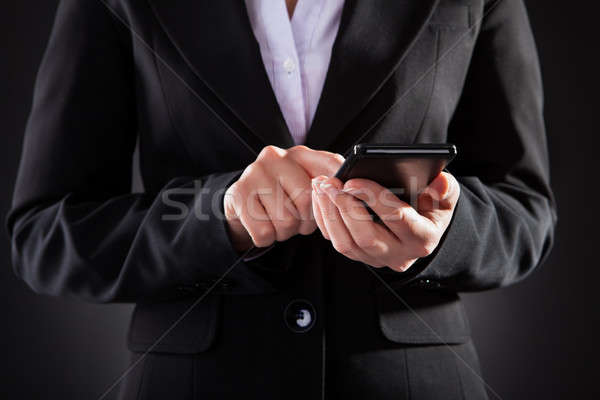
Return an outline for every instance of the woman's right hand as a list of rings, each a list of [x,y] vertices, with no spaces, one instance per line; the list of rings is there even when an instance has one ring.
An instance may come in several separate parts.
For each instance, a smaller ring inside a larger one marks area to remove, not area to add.
[[[333,176],[345,160],[341,155],[324,151],[317,151],[304,146],[296,146],[286,150],[273,146],[268,146],[263,148],[255,161],[246,168],[241,176],[227,191],[224,198],[224,210],[232,243],[237,251],[245,251],[252,246],[261,247],[268,247],[276,241],[284,241],[298,234],[309,235],[317,228],[312,211],[312,194],[311,179],[320,175]]]

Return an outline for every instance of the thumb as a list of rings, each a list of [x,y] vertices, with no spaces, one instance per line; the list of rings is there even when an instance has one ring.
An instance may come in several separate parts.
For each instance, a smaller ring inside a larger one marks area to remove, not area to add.
[[[430,183],[423,193],[428,195],[434,199],[441,200],[445,199],[449,193],[450,183],[446,173],[442,172]]]
[[[441,172],[424,190],[419,197],[418,203],[419,211],[431,211],[452,209],[458,199],[460,188],[457,180],[450,174],[445,172]]]

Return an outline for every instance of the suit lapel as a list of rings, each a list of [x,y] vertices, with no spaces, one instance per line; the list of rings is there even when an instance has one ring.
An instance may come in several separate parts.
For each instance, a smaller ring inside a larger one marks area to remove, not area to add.
[[[338,35],[332,51],[332,56],[329,69],[321,97],[312,126],[307,137],[307,146],[315,148],[324,149],[330,146],[352,120],[366,105],[388,79],[409,51],[432,14],[439,0],[346,0]]]
[[[226,107],[257,137],[265,144],[272,144],[286,148],[294,144],[266,74],[258,46],[251,28],[243,0],[148,0],[163,28],[182,56],[194,72]],[[408,53],[440,0],[346,0],[338,35],[334,45],[329,69],[315,117],[307,136],[307,145],[316,148],[328,148],[368,103],[387,80]]]
[[[273,92],[261,58],[259,46],[254,37],[243,0],[148,0],[164,30],[193,71],[215,95],[249,130],[266,144],[272,144],[286,148],[294,144]]]

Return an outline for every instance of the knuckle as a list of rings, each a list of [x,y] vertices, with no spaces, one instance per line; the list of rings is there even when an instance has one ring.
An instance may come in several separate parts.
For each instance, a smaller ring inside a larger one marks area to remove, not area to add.
[[[296,145],[289,149],[289,152],[299,152],[310,151],[311,149],[304,145]]]
[[[404,264],[395,265],[393,266],[389,266],[389,268],[395,271],[400,272],[406,272],[409,268],[410,267],[408,264],[404,263]]]
[[[253,241],[256,247],[266,247],[270,245],[275,241],[275,237],[274,232],[272,228],[268,226],[265,226],[258,228],[253,237]]]
[[[252,241],[255,247],[259,248],[263,248],[268,247],[274,243],[274,241],[259,240],[257,239]]]
[[[407,209],[403,207],[400,207],[396,209],[396,211],[395,216],[399,222],[408,223],[409,221],[409,213]]]
[[[337,153],[333,153],[334,158],[335,158],[338,163],[342,163],[345,162],[345,159],[341,154]]]
[[[344,157],[339,154],[335,153],[328,153],[328,155],[330,162],[334,165],[339,165],[345,161]]]
[[[406,220],[406,213],[404,209],[402,208],[395,208],[385,216],[385,220],[393,222],[398,224],[402,224],[407,221]]]
[[[353,251],[353,245],[347,241],[335,241],[331,244],[333,244],[334,249],[338,252],[342,254],[347,255],[351,254]]]
[[[257,161],[249,165],[245,170],[242,176],[238,182],[243,181],[241,182],[245,182],[249,177],[264,175],[265,171],[265,167],[262,163],[261,160],[257,160]]]
[[[242,200],[245,198],[246,189],[246,185],[244,181],[238,181],[228,187],[224,195],[224,201],[229,204],[234,204],[242,209],[246,203]]]
[[[426,255],[430,255],[434,252],[437,247],[438,243],[436,240],[430,240],[425,243],[424,248]]]
[[[368,236],[364,235],[366,236],[360,236],[355,239],[357,246],[365,250],[373,250],[377,249],[377,242],[372,236]]]
[[[433,253],[437,246],[437,241],[434,240],[430,238],[422,238],[417,246],[417,255],[420,257],[425,257],[430,255]]]
[[[297,197],[294,201],[295,204],[298,210],[302,215],[307,214],[309,214],[312,209],[312,197],[308,195],[302,195]]]
[[[227,197],[231,197],[231,198],[235,197],[238,192],[239,194],[239,189],[241,184],[239,180],[238,180],[228,187],[225,193],[226,198]]]
[[[257,238],[254,238],[253,241],[254,246],[258,248],[261,248],[270,246],[273,242]]]
[[[344,161],[344,159],[341,155],[333,153],[327,153],[326,151],[325,156],[325,160],[326,164],[331,171],[336,172],[337,170]]]
[[[316,229],[317,228],[316,223],[305,223],[307,224],[302,224],[299,229],[299,233],[302,235],[309,235],[313,233]]]
[[[261,151],[259,155],[259,159],[263,159],[270,160],[274,158],[280,158],[283,152],[284,155],[285,150],[284,150],[272,145],[269,145],[264,147]]]

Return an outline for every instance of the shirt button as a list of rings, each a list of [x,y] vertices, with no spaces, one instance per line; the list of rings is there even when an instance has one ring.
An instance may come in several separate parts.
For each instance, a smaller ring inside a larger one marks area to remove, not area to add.
[[[284,314],[284,319],[286,324],[290,330],[296,333],[303,333],[309,331],[314,325],[316,318],[316,312],[312,304],[305,300],[293,300],[286,308]]]
[[[294,72],[296,67],[295,63],[292,58],[288,57],[283,63],[283,67],[285,71],[289,74],[293,73]]]

